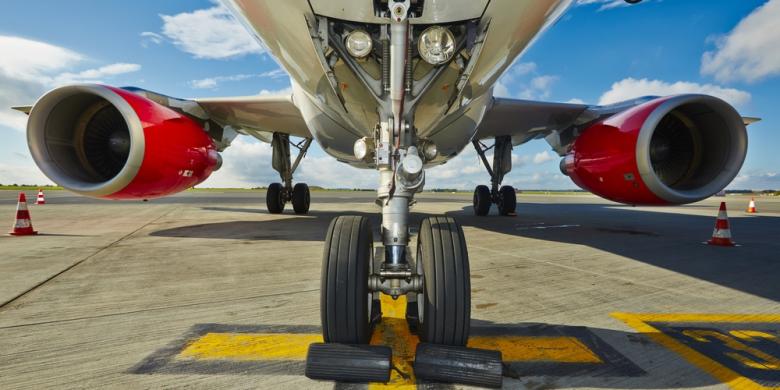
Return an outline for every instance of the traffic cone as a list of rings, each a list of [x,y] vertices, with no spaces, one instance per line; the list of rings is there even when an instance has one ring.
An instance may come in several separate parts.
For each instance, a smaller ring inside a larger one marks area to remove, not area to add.
[[[732,241],[731,236],[725,202],[721,202],[720,208],[711,240],[709,240],[706,244],[720,246],[735,246],[735,243]]]
[[[45,197],[43,192],[42,189],[39,189],[36,202],[35,204],[38,205],[43,205],[47,202],[45,202]]]
[[[10,234],[15,236],[32,235],[37,234],[37,231],[33,230],[30,217],[30,214],[27,207],[26,196],[22,191],[19,196],[15,224]]]
[[[754,198],[751,198],[751,200],[747,209],[747,213],[757,213]]]

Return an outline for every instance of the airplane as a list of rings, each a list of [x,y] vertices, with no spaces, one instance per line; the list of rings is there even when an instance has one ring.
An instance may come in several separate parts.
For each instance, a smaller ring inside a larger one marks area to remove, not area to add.
[[[227,0],[223,2],[291,77],[292,92],[284,95],[189,99],[179,99],[142,89],[90,84],[67,85],[48,92],[31,106],[16,107],[29,114],[27,132],[29,148],[37,165],[50,180],[75,193],[104,199],[146,199],[170,195],[199,184],[222,165],[220,153],[241,133],[272,144],[272,165],[282,180],[267,187],[266,204],[269,213],[282,213],[289,202],[296,214],[308,214],[311,196],[306,183],[293,183],[293,174],[315,139],[326,153],[347,165],[379,171],[375,202],[381,209],[381,242],[374,251],[373,228],[366,216],[337,216],[330,224],[324,242],[320,311],[324,341],[353,344],[369,343],[372,326],[381,319],[380,294],[407,298],[407,320],[423,342],[463,347],[469,336],[471,290],[467,244],[461,227],[452,216],[428,217],[419,224],[416,246],[411,246],[409,217],[415,194],[424,189],[426,169],[449,161],[469,146],[476,148],[491,182],[474,188],[473,213],[485,217],[496,204],[500,216],[516,212],[516,189],[501,183],[512,168],[512,147],[543,138],[561,158],[560,169],[579,186],[602,197],[627,204],[672,205],[696,202],[718,193],[735,178],[745,159],[748,141],[746,126],[757,118],[743,118],[731,105],[715,97],[696,94],[639,98],[611,105],[566,104],[493,97],[495,83],[535,40],[570,8],[574,0]],[[299,149],[294,161],[291,149]]]

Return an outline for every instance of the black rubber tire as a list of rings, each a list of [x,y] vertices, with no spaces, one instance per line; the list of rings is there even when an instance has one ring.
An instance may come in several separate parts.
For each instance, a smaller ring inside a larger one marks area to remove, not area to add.
[[[480,216],[485,216],[489,213],[492,202],[491,197],[490,190],[487,186],[483,185],[478,185],[475,189],[473,197],[473,204],[475,215]]]
[[[416,264],[417,272],[423,275],[424,287],[422,294],[418,294],[418,334],[422,342],[458,346],[465,346],[468,340],[470,325],[470,276],[468,254],[462,227],[452,217],[431,217],[423,220],[419,229]]]
[[[268,211],[272,214],[279,214],[283,212],[285,207],[285,202],[282,195],[284,190],[283,186],[279,183],[273,183],[268,186],[266,197],[266,202]]]
[[[321,298],[320,307],[323,336],[325,343],[365,344],[370,342],[373,314],[368,311],[382,310],[373,301],[368,288],[368,283],[373,253],[373,234],[368,218],[359,216],[339,216],[332,221],[328,229],[324,247],[321,282]]]
[[[499,191],[499,200],[498,207],[500,215],[506,216],[515,213],[517,203],[516,192],[513,186],[502,186]]]
[[[310,191],[308,185],[304,183],[298,183],[294,185],[291,202],[293,206],[294,212],[297,214],[307,214],[309,210],[310,206]]]

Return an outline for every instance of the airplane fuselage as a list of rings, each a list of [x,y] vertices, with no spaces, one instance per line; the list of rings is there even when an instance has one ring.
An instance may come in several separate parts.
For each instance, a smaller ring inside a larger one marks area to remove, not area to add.
[[[392,22],[384,13],[387,5],[372,0],[352,1],[316,0],[231,0],[226,3],[245,25],[261,40],[268,51],[289,74],[293,90],[293,98],[314,137],[324,150],[341,161],[360,166],[369,165],[353,157],[353,144],[361,137],[372,137],[383,112],[390,111],[377,96],[387,93],[381,86],[383,68],[382,59],[370,56],[352,64],[328,53],[337,49],[328,44],[328,26],[380,30]],[[491,102],[493,88],[499,78],[545,28],[554,22],[571,4],[571,0],[427,0],[423,2],[414,0],[411,5],[421,4],[419,14],[409,18],[409,28],[416,32],[436,24],[464,31],[463,46],[459,49],[462,56],[437,68],[419,59],[412,61],[408,73],[414,80],[405,97],[408,106],[403,114],[414,125],[417,137],[435,142],[439,156],[427,164],[441,163],[455,156],[470,142]],[[380,85],[375,92],[371,90],[375,80]]]

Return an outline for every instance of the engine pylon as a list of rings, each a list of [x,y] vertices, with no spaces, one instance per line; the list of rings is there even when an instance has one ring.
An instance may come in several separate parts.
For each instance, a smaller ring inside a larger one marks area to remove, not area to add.
[[[44,193],[42,189],[39,189],[38,192],[36,202],[35,204],[38,205],[42,205],[46,204]]]
[[[31,222],[30,215],[27,205],[25,193],[21,192],[19,195],[15,223],[10,234],[16,236],[34,235],[38,232],[34,230]]]
[[[731,247],[736,245],[732,240],[728,220],[726,206],[726,202],[721,202],[720,207],[715,226],[712,237],[709,241],[705,242],[709,245],[722,246],[726,246]]]
[[[757,213],[756,205],[755,204],[754,198],[751,198],[751,200],[749,203],[749,205],[746,211],[748,213]]]

